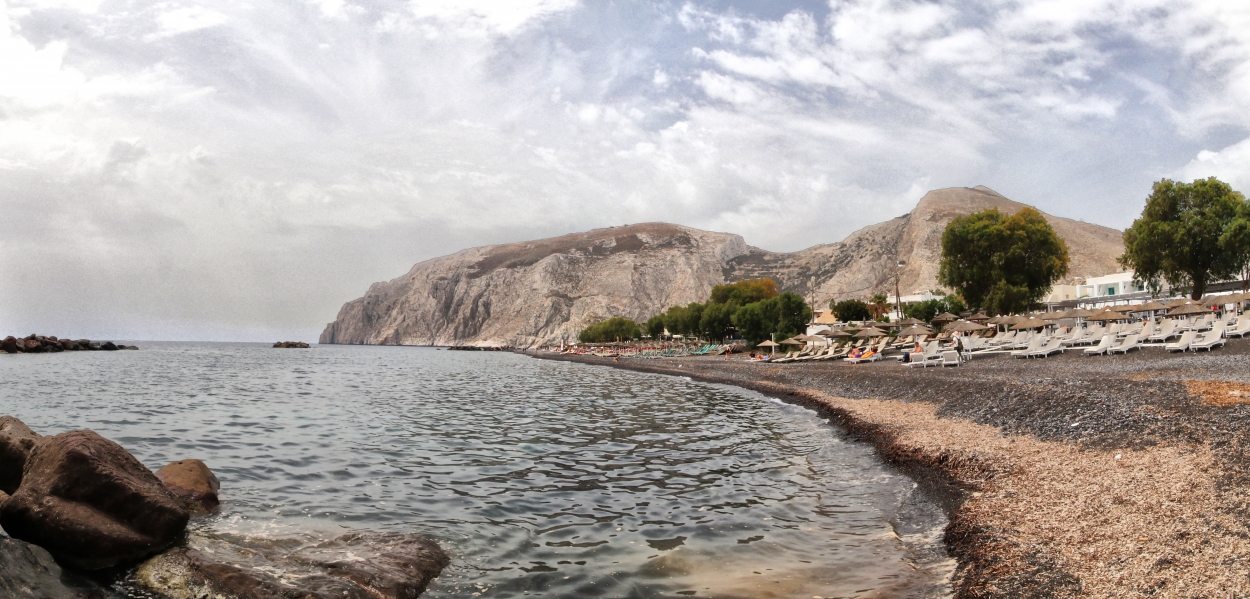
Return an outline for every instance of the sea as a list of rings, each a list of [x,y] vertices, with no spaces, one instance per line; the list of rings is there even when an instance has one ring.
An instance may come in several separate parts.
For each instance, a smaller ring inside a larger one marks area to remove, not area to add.
[[[171,461],[196,457],[208,464],[221,481],[222,510],[192,521],[193,530],[246,537],[333,536],[357,529],[414,532],[436,539],[453,561],[423,597],[716,597],[723,598],[946,597],[954,564],[941,543],[946,517],[913,482],[810,410],[740,388],[593,365],[547,360],[506,352],[461,352],[422,347],[321,346],[310,349],[274,349],[265,344],[135,342],[141,350],[0,356],[0,413],[13,414],[44,435],[87,428],[119,443],[154,470]]]

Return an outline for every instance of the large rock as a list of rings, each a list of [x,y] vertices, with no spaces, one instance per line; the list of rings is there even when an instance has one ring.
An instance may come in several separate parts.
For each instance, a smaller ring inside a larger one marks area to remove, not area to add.
[[[28,458],[21,485],[0,510],[0,524],[9,535],[42,546],[64,563],[86,569],[99,569],[137,560],[165,548],[181,537],[190,515],[152,473],[123,448],[91,431],[82,430],[65,433],[40,440]]]
[[[220,488],[219,480],[202,461],[197,459],[190,459],[173,462],[161,468],[155,473],[157,477],[183,504],[192,513],[206,514],[216,511],[219,506],[218,492]]]
[[[199,599],[203,597],[229,597],[237,599],[416,599],[449,562],[448,556],[433,542],[417,535],[396,533],[360,532],[321,542],[308,543],[293,539],[224,538],[195,535],[188,539],[187,547],[172,550],[148,560],[137,569],[133,578],[138,585],[176,599]]]
[[[0,350],[11,354],[20,351],[17,338],[9,336],[0,341]]]
[[[17,418],[7,415],[0,418],[0,491],[10,494],[14,493],[21,483],[25,464],[30,453],[41,437]]]
[[[795,291],[823,306],[831,299],[864,298],[876,293],[894,293],[895,272],[904,295],[935,289],[943,230],[954,218],[992,207],[1012,214],[1025,207],[985,187],[937,189],[926,194],[911,213],[861,229],[840,242],[819,244],[797,252],[779,253],[748,246],[740,236],[659,223],[614,227],[543,240],[475,248],[419,263],[402,277],[372,285],[362,297],[345,304],[320,337],[320,344],[364,344],[524,346],[575,339],[581,328],[614,315],[643,321],[671,306],[706,300],[714,284],[760,277],[773,278],[782,290]],[[1072,276],[1103,275],[1121,270],[1116,259],[1123,251],[1121,231],[1044,214],[1069,249]]]
[[[113,599],[115,595],[88,580],[64,571],[46,550],[16,539],[0,536],[0,597],[7,599]]]

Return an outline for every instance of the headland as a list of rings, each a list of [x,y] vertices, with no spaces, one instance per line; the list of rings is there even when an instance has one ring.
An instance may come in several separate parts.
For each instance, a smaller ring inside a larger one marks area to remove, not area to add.
[[[1250,341],[1234,340],[1213,353],[1173,355],[1154,347],[1115,357],[1087,357],[1077,350],[1042,360],[981,356],[955,367],[908,368],[893,360],[854,365],[838,361],[783,364],[753,363],[741,355],[619,360],[536,351],[535,357],[603,365],[744,387],[817,410],[858,439],[873,444],[882,458],[912,476],[948,512],[947,548],[959,564],[953,582],[956,597],[1244,596],[1250,589],[1250,523],[1248,519],[1250,469]]]

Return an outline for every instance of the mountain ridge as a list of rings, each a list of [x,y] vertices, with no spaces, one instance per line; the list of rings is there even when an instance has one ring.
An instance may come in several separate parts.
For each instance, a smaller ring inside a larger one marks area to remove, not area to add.
[[[823,306],[827,301],[893,291],[896,272],[903,294],[935,288],[942,229],[953,217],[992,207],[1012,214],[1025,206],[983,186],[931,190],[905,215],[859,229],[841,241],[817,245],[794,252],[773,252],[748,245],[739,234],[706,231],[668,223],[643,223],[604,228],[545,239],[471,248],[417,263],[404,276],[371,285],[363,297],[347,302],[321,335],[320,343],[427,345],[501,345],[524,346],[574,339],[580,328],[614,315],[642,320],[672,305],[705,300],[713,285],[765,275],[777,281],[780,288],[795,291]],[[1042,213],[1070,247],[1072,277],[1105,274],[1119,269],[1114,260],[1123,251],[1121,231]],[[894,265],[902,258],[908,264],[900,269]]]

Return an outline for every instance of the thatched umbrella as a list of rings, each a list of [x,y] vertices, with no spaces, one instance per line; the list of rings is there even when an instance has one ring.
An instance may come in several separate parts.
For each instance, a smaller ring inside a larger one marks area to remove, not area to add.
[[[1065,312],[1051,312],[1047,313],[1041,317],[1042,320],[1051,321],[1055,321],[1063,319],[1068,318],[1066,310]]]
[[[770,348],[770,354],[775,353],[775,348],[780,345],[770,340],[765,340],[764,342],[757,344],[757,347],[766,347]]]
[[[1021,330],[1042,328],[1043,327],[1048,326],[1052,323],[1036,318],[1025,318],[1013,324],[1011,328],[1014,330]]]
[[[852,334],[843,329],[838,329],[829,332],[821,333],[820,334],[827,337],[831,338],[835,338],[852,337]]]
[[[904,337],[918,335],[929,335],[933,334],[933,330],[930,328],[921,324],[914,324],[902,330],[898,333],[898,337]]]
[[[988,326],[965,320],[959,320],[945,327],[945,330],[951,331],[968,332],[974,332],[988,329]]]
[[[1192,300],[1185,298],[1179,298],[1169,302],[1166,308],[1170,309],[1185,305],[1192,302]]]
[[[944,312],[933,318],[932,322],[936,323],[941,322],[949,322],[959,320],[959,317],[948,312]]]
[[[968,316],[967,320],[972,321],[985,321],[991,318],[983,313],[979,312],[969,317]]]
[[[1137,311],[1133,305],[1127,304],[1109,307],[1109,309],[1117,312],[1124,313],[1129,313]]]
[[[1089,321],[1117,321],[1130,319],[1127,315],[1108,309],[1085,318]]]
[[[1088,318],[1097,314],[1098,312],[1086,309],[1081,308],[1077,308],[1072,310],[1067,313],[1068,317],[1075,318]]]
[[[927,323],[921,320],[914,318],[909,317],[899,321],[897,324],[904,326],[927,326]]]
[[[856,333],[853,337],[860,338],[866,338],[886,336],[888,334],[873,327],[868,327]]]
[[[1174,307],[1168,311],[1167,316],[1184,316],[1209,313],[1211,310],[1197,302],[1189,301],[1178,306]]]
[[[1133,312],[1145,312],[1149,311],[1151,312],[1161,310],[1166,310],[1168,307],[1154,300],[1135,306]]]
[[[1225,294],[1221,295],[1211,295],[1206,297],[1201,300],[1201,304],[1208,307],[1221,306],[1228,304],[1237,302],[1238,300],[1234,297],[1242,294]]]

